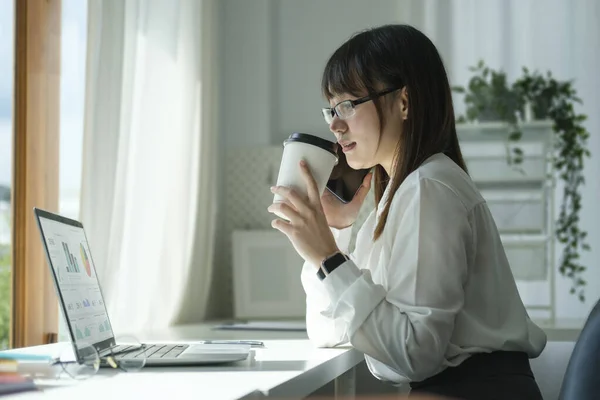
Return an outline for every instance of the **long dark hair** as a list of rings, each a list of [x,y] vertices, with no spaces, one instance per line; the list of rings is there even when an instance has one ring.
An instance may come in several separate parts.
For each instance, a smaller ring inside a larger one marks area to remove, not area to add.
[[[410,25],[386,25],[366,30],[356,34],[335,51],[327,63],[322,78],[322,92],[327,99],[343,94],[358,96],[375,93],[383,88],[406,88],[408,99],[408,117],[403,123],[403,131],[395,151],[390,192],[374,234],[374,241],[379,238],[385,226],[392,200],[401,183],[429,157],[437,153],[444,153],[466,172],[468,172],[461,153],[455,126],[455,119],[449,82],[442,60],[434,44],[420,31]],[[379,204],[390,178],[379,164],[375,170],[375,201]],[[381,100],[377,98],[374,102],[382,131],[385,123]]]

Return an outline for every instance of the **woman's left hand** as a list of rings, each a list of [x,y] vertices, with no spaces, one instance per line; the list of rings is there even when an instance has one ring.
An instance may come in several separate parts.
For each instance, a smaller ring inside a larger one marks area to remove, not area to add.
[[[317,185],[305,162],[301,160],[300,165],[302,175],[307,185],[308,198],[304,198],[294,190],[286,187],[272,187],[270,191],[283,197],[288,202],[275,203],[268,207],[268,212],[277,213],[286,217],[288,221],[277,219],[272,221],[272,226],[286,235],[300,256],[306,261],[318,268],[323,260],[339,251],[333,235],[328,225],[323,209]]]

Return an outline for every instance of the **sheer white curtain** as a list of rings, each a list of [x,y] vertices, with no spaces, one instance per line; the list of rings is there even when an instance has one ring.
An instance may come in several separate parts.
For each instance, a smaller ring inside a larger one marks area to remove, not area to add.
[[[214,78],[214,0],[89,0],[88,58],[81,204],[81,219],[85,225],[111,320],[117,333],[131,333],[149,329],[160,329],[177,322],[202,319],[205,312],[212,267],[214,219],[216,203],[215,174],[217,147],[213,92]]]
[[[587,298],[585,304],[580,303],[575,296],[569,295],[570,282],[557,275],[557,318],[584,318],[600,295],[600,265],[597,261],[600,257],[600,181],[597,176],[600,169],[600,116],[598,112],[600,102],[600,2],[593,0],[456,0],[447,1],[427,0],[401,0],[401,15],[403,20],[423,30],[438,47],[444,59],[451,83],[465,85],[470,77],[468,67],[476,64],[480,59],[493,68],[503,68],[511,81],[521,74],[523,65],[531,70],[552,71],[554,77],[560,80],[574,79],[574,85],[583,102],[578,111],[588,115],[586,126],[591,135],[588,144],[593,157],[586,160],[585,173],[586,184],[582,189],[583,202],[581,214],[581,228],[587,231],[592,252],[583,252],[581,262],[589,268],[584,275],[588,285],[586,289]],[[459,96],[455,104],[457,113],[462,113],[465,107]],[[562,192],[559,186],[557,193],[556,204],[560,204]],[[557,263],[562,249],[557,246]]]

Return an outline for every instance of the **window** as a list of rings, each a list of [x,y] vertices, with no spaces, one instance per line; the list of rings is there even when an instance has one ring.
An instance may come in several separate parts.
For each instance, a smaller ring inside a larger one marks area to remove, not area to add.
[[[12,114],[14,43],[14,1],[1,1],[0,6],[0,350],[8,348],[9,342],[10,322],[11,266],[10,251],[11,233],[10,190],[12,178]]]

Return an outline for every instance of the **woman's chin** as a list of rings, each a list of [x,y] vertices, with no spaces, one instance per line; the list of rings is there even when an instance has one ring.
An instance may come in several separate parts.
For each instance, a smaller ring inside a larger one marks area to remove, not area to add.
[[[359,160],[348,157],[347,160],[348,165],[353,169],[356,170],[366,169],[370,169],[369,163]]]
[[[361,165],[363,164],[361,163],[356,161],[349,158],[347,158],[347,162],[350,167],[355,170],[357,170],[362,169]]]

